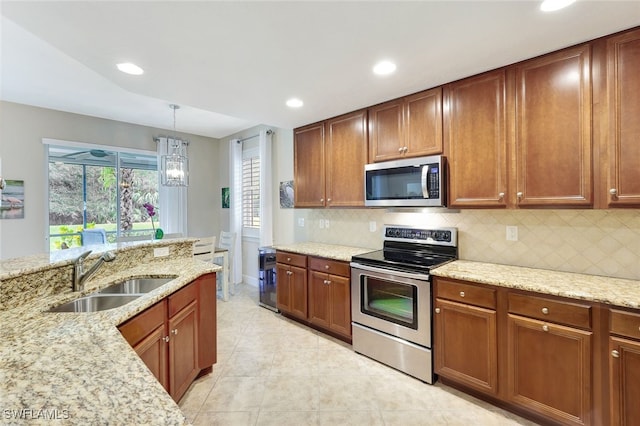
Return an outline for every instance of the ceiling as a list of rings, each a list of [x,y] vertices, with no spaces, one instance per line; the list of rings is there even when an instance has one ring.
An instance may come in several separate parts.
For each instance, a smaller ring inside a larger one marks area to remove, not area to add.
[[[0,99],[20,103],[172,130],[173,113],[168,104],[180,104],[176,117],[176,130],[220,139],[259,123],[287,129],[314,122],[625,29],[640,25],[640,1],[580,1],[556,13],[541,13],[538,1],[356,1],[352,2],[186,1],[9,1],[1,0]],[[370,69],[380,59],[390,59],[397,63],[396,73],[386,77],[375,77]],[[119,73],[114,64],[127,61],[136,63],[146,71],[141,77]],[[304,101],[304,107],[294,110],[285,106],[286,99],[296,96]]]

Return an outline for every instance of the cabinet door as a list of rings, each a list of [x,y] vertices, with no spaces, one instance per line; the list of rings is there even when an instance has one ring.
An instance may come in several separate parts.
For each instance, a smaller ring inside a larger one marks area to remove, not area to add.
[[[516,203],[520,206],[589,206],[593,205],[592,186],[592,161],[590,45],[583,45],[528,61],[516,66],[516,138],[515,142],[516,164]]]
[[[326,126],[326,206],[364,206],[364,167],[367,162],[367,110],[362,110],[327,121]]]
[[[179,401],[199,372],[198,363],[198,331],[197,302],[193,301],[174,316],[170,318],[168,322],[169,328],[169,369],[170,373],[169,382],[170,394],[175,401]]]
[[[449,205],[454,208],[465,207],[506,207],[508,186],[508,165],[507,150],[508,136],[506,98],[506,69],[501,69],[449,85],[445,89],[445,102],[448,106],[444,119],[444,131],[448,153],[449,177]]]
[[[331,294],[329,275],[321,272],[311,270],[309,273],[309,318],[310,322],[319,326],[329,329],[331,320],[330,315],[330,300]]]
[[[323,207],[325,204],[325,184],[324,123],[317,123],[294,130],[294,205],[297,207]]]
[[[165,324],[162,324],[136,345],[132,347],[138,355],[160,383],[169,392],[168,368],[167,345],[166,337],[167,335]]]
[[[329,298],[330,324],[330,329],[347,337],[351,337],[351,319],[350,278],[333,275],[328,275]]]
[[[279,310],[286,313],[292,313],[291,292],[291,288],[290,267],[284,264],[276,263],[276,278],[277,284],[276,286],[277,290],[276,294],[277,300],[277,306]]]
[[[291,302],[291,314],[302,319],[307,319],[307,297],[308,293],[307,284],[307,272],[305,268],[291,266],[290,268]]]
[[[435,341],[435,372],[445,377],[488,394],[497,394],[497,344],[496,311],[436,298],[436,305],[434,319]]]
[[[401,157],[404,153],[405,141],[403,125],[403,100],[399,99],[369,108],[368,112],[369,116],[369,162],[377,162],[391,160]]]
[[[607,39],[607,71],[609,114],[609,136],[608,140],[609,156],[609,183],[606,189],[609,193],[609,206],[640,206],[640,138],[640,30],[636,30]]]
[[[443,150],[442,125],[442,88],[438,87],[409,96],[405,98],[404,125],[405,130],[404,134],[406,150],[405,155],[412,157],[427,155],[441,154]]]
[[[640,343],[634,341],[613,337],[610,340],[610,369],[611,391],[611,425],[636,425],[640,416],[640,375]]]
[[[198,365],[201,370],[209,367],[216,363],[217,350],[216,319],[217,301],[216,294],[217,290],[216,273],[211,273],[198,278],[199,294],[198,310],[199,314],[198,327],[199,332],[198,343],[199,360]]]
[[[591,399],[592,385],[591,370],[592,358],[591,353],[592,333],[585,331],[509,314],[508,325],[507,398],[512,402],[563,424],[582,425],[591,424],[592,403]]]

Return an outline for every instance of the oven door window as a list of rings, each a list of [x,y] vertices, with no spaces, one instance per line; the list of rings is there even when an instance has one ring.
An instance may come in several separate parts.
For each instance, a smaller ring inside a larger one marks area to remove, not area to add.
[[[361,311],[366,314],[401,325],[410,328],[417,330],[418,325],[417,312],[417,287],[413,285],[396,282],[370,276],[362,275],[361,280],[362,291],[361,306]]]

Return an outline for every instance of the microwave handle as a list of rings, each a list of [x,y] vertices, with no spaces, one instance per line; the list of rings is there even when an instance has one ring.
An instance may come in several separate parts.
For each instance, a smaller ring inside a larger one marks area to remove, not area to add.
[[[429,199],[428,177],[428,174],[430,167],[429,165],[424,165],[422,168],[421,182],[422,190],[422,194],[424,199]]]

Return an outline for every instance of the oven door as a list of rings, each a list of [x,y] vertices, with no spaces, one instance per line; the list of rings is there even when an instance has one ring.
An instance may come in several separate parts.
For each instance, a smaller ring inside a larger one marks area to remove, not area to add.
[[[429,348],[431,347],[431,283],[428,275],[417,273],[415,274],[353,263],[351,264],[352,318],[353,322]]]

